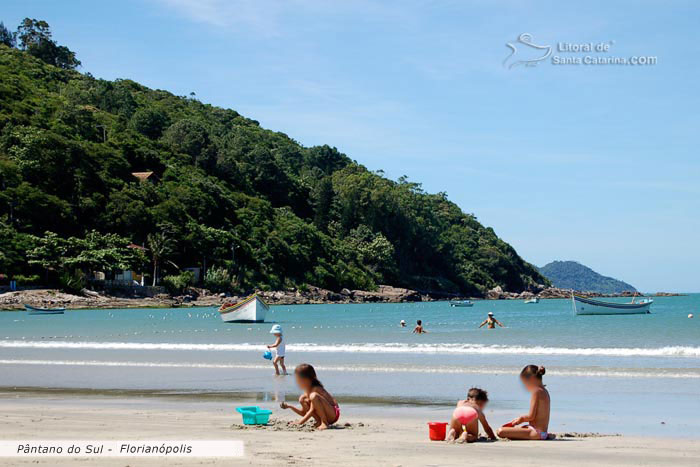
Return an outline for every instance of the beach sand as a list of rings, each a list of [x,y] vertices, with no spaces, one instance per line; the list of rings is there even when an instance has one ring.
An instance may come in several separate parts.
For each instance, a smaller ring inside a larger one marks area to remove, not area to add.
[[[700,466],[700,440],[673,440],[650,437],[602,436],[570,437],[544,442],[486,442],[467,445],[452,445],[428,440],[426,421],[412,416],[387,419],[376,418],[381,411],[375,408],[363,415],[361,407],[345,407],[339,427],[322,432],[312,431],[310,427],[293,429],[286,424],[293,419],[290,415],[275,418],[273,426],[249,428],[241,425],[240,416],[233,411],[234,404],[207,404],[175,400],[162,405],[152,399],[106,399],[63,395],[53,398],[8,392],[0,395],[0,439],[40,440],[45,439],[89,440],[188,440],[241,440],[245,441],[246,457],[240,459],[190,458],[80,458],[46,458],[36,459],[0,458],[0,465],[104,465],[108,466],[193,465],[392,465],[478,465],[482,466],[523,465],[597,466],[650,465]]]

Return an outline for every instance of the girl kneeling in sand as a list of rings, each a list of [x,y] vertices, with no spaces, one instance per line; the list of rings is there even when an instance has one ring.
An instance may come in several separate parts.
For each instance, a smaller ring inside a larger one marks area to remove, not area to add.
[[[310,418],[314,418],[314,424],[317,429],[322,430],[337,422],[340,416],[340,409],[337,402],[330,393],[328,393],[319,380],[313,367],[308,364],[300,364],[295,370],[296,382],[300,389],[304,392],[299,399],[302,408],[297,408],[284,402],[279,405],[283,409],[289,409],[303,417],[295,423],[301,425],[307,422]]]
[[[531,394],[531,400],[529,413],[521,416],[500,428],[497,432],[499,437],[514,440],[542,440],[553,439],[555,435],[547,433],[550,416],[550,397],[548,392],[542,382],[542,377],[545,373],[545,367],[533,365],[528,365],[521,372],[520,377],[522,382],[525,387]],[[526,422],[529,424],[521,427],[519,425]]]

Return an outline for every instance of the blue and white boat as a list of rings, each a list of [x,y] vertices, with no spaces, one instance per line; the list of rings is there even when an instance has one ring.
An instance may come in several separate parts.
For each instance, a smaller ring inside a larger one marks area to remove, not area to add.
[[[28,311],[30,315],[49,315],[64,314],[65,308],[60,307],[52,308],[33,307],[33,306],[26,304],[24,306],[27,311]]]
[[[643,299],[637,302],[633,299],[631,303],[622,303],[606,302],[592,299],[574,294],[572,294],[572,304],[575,315],[616,315],[639,314],[646,314],[650,313],[650,307],[653,302],[653,299]]]
[[[474,303],[472,301],[468,300],[451,300],[449,303],[451,307],[473,307]]]

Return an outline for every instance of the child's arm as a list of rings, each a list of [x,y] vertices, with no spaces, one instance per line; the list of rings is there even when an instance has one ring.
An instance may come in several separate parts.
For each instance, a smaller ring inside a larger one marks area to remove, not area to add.
[[[485,416],[481,410],[479,410],[479,420],[486,433],[488,437],[488,438],[492,440],[497,439],[495,435],[495,434],[487,421]]]
[[[282,402],[279,406],[283,409],[290,409],[298,415],[300,416],[304,416],[306,414],[302,410],[295,407],[286,403],[287,402]]]
[[[512,421],[513,425],[518,425],[526,422],[530,422],[536,418],[537,411],[539,403],[539,397],[540,399],[539,393],[535,393],[537,394],[533,394],[531,401],[529,413],[521,416]]]
[[[306,414],[304,414],[300,409],[299,411],[295,410],[299,415],[302,415],[302,418],[300,420],[296,422],[298,425],[302,425],[306,423],[312,416],[314,412],[313,406],[312,408],[311,406]]]
[[[272,345],[268,345],[267,348],[270,349],[278,347],[281,343],[282,340],[281,337],[277,337],[275,343]]]

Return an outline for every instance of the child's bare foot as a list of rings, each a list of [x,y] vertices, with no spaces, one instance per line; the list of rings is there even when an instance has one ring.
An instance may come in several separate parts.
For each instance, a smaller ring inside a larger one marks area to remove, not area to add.
[[[317,426],[317,430],[324,430],[330,428],[325,423],[321,423],[321,424]]]

